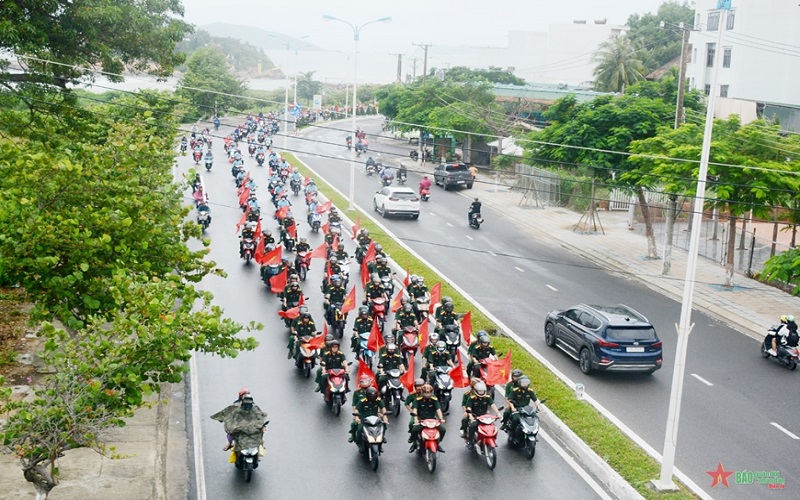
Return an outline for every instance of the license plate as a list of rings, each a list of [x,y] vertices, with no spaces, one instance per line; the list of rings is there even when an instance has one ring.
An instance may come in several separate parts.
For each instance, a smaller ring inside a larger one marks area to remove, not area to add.
[[[456,182],[459,184],[463,184],[466,182],[462,180],[460,180]]]
[[[628,352],[644,352],[644,347],[627,347],[626,350]]]

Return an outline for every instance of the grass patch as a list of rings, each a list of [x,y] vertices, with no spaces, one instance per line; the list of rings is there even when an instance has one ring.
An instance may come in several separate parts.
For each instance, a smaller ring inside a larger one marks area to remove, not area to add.
[[[675,483],[681,487],[680,491],[672,493],[656,493],[646,484],[659,476],[660,465],[589,404],[576,398],[573,391],[512,339],[500,335],[498,327],[446,282],[442,280],[442,296],[453,297],[455,310],[463,312],[472,310],[473,331],[486,330],[494,337],[493,344],[500,354],[512,349],[512,367],[521,369],[530,377],[539,398],[548,400],[547,407],[556,415],[645,498],[677,500],[696,498],[693,494],[675,479]],[[405,269],[424,277],[429,288],[442,278],[431,271],[362,213],[347,213],[351,219],[361,217],[360,226],[368,229],[372,238],[380,242],[394,261]],[[322,179],[314,178],[319,190],[338,207],[347,207],[350,203]],[[284,157],[299,169],[304,176],[312,174],[293,154],[283,153]]]

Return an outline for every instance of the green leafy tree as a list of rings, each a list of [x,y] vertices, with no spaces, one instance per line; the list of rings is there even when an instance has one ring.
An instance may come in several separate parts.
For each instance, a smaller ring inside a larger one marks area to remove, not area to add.
[[[644,74],[650,73],[680,56],[683,31],[677,27],[683,22],[685,29],[691,29],[694,16],[694,9],[686,2],[681,3],[670,1],[662,4],[656,13],[636,14],[631,15],[626,23],[630,28],[626,36],[630,39],[634,46],[647,47],[647,51],[640,52],[640,57],[645,69]],[[664,27],[659,26],[661,22],[665,23]]]
[[[315,95],[321,94],[322,88],[322,82],[313,79],[314,71],[310,71],[305,73],[300,73],[297,79],[297,91],[298,99],[302,102],[310,103]]]
[[[112,2],[100,0],[18,0],[11,2],[3,2],[0,18],[0,47],[20,56],[20,64],[27,70],[22,73],[7,73],[8,61],[0,60],[0,81],[10,88],[12,83],[30,83],[54,85],[64,88],[66,84],[84,78],[92,78],[95,70],[104,70],[111,81],[121,81],[123,71],[143,72],[163,77],[171,76],[174,68],[184,60],[183,55],[174,51],[175,44],[192,31],[192,26],[179,19],[185,13],[180,0],[143,1],[139,0],[116,0]]]
[[[274,65],[262,48],[253,45],[235,38],[213,36],[205,30],[198,30],[177,44],[176,50],[189,56],[197,49],[209,45],[216,45],[220,47],[233,67],[237,71],[256,71],[260,62],[263,70],[272,69]]]
[[[474,69],[463,66],[457,66],[444,70],[444,77],[445,81],[461,83],[484,83],[495,84],[526,85],[526,81],[510,72],[497,67],[490,66],[486,69],[478,68]],[[435,75],[436,68],[432,71]]]
[[[196,108],[195,117],[212,115],[216,111],[220,112],[229,108],[242,108],[245,100],[241,97],[247,89],[245,82],[234,74],[225,54],[219,46],[211,45],[197,49],[187,60],[187,71],[179,81],[178,95],[190,101]]]
[[[594,85],[595,89],[601,91],[624,93],[626,87],[638,81],[643,80],[647,71],[642,62],[641,51],[628,36],[621,35],[612,35],[608,40],[600,45],[592,60],[598,64],[594,71],[595,80]]]

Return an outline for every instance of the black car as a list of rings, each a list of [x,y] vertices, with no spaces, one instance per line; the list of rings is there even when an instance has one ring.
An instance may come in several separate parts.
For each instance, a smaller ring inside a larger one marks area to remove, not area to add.
[[[652,324],[641,314],[625,305],[604,306],[580,304],[567,309],[552,311],[547,315],[544,327],[546,345],[559,348],[578,361],[582,373],[589,374],[592,370],[642,372],[652,373],[662,367],[662,344]]]

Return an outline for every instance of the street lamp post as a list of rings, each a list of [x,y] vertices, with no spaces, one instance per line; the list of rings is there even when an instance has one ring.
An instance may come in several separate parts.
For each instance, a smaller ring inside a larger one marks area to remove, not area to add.
[[[354,40],[354,55],[353,74],[352,129],[354,134],[356,127],[357,97],[357,65],[358,43],[361,30],[367,25],[379,22],[387,22],[391,21],[391,17],[385,17],[373,20],[357,26],[345,20],[329,15],[323,15],[323,19],[327,21],[338,21],[347,24],[353,30]],[[355,179],[356,153],[354,147],[351,159],[350,166],[349,206],[347,211],[353,211],[355,208],[354,204],[355,192]]]

